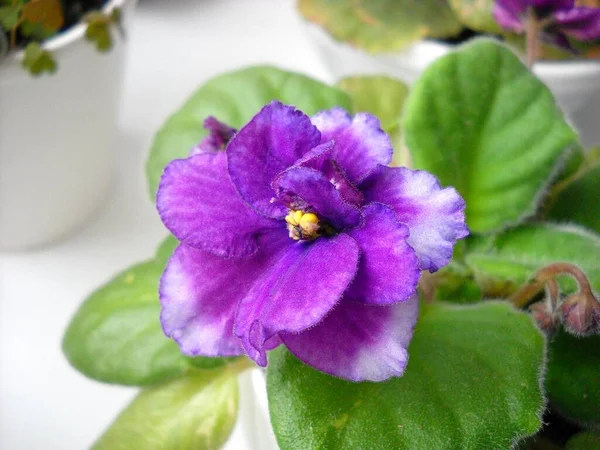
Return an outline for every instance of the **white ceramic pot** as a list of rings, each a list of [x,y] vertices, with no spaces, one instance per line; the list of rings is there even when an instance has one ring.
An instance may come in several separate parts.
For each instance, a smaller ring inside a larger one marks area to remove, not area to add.
[[[350,75],[365,74],[384,74],[401,79],[410,84],[416,80],[427,66],[440,57],[452,51],[452,45],[431,41],[421,41],[409,47],[401,53],[368,54],[346,44],[336,41],[320,27],[314,24],[306,22],[307,33],[318,49],[325,64],[337,79]],[[600,91],[600,61],[573,61],[571,62],[539,62],[534,65],[534,71],[552,90],[563,110],[569,115],[581,108]]]
[[[97,209],[104,199],[112,180],[116,156],[111,143],[116,130],[116,116],[124,71],[125,41],[117,37],[110,53],[100,54],[84,37],[85,25],[79,24],[45,43],[44,47],[54,52],[59,65],[57,73],[34,78],[20,67],[21,54],[0,62],[0,250],[22,250],[50,243],[65,236],[82,225]],[[111,0],[105,8],[121,7],[126,30],[136,0]]]

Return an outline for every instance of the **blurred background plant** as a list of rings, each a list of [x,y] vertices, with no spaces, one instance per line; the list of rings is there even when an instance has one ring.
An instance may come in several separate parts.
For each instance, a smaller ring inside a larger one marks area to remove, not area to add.
[[[120,11],[117,7],[106,13],[100,10],[107,0],[0,0],[0,62],[14,51],[24,50],[22,61],[22,66],[33,75],[38,76],[44,73],[54,73],[58,65],[51,51],[44,48],[43,42],[59,34],[63,31],[81,22],[86,26],[85,38],[95,46],[98,51],[104,52],[111,49],[113,41],[112,37],[114,28],[122,33],[122,29],[120,25]]]
[[[306,19],[322,27],[335,39],[370,52],[394,52],[401,51],[414,42],[425,39],[435,39],[450,43],[462,42],[476,35],[496,35],[525,52],[526,44],[524,35],[502,29],[495,19],[493,13],[496,0],[298,0],[298,10]],[[600,40],[592,40],[585,42],[570,38],[571,50],[556,47],[546,42],[541,43],[537,59],[583,59],[600,57]],[[580,0],[575,2],[576,6],[600,7],[600,0]]]

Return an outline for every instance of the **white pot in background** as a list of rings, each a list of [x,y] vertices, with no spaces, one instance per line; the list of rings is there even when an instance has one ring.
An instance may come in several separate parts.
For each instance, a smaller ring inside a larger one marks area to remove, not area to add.
[[[336,41],[320,27],[314,24],[305,22],[309,37],[313,40],[321,55],[324,62],[337,79],[350,75],[367,74],[384,74],[401,79],[410,84],[416,80],[427,66],[440,57],[452,51],[453,45],[432,41],[420,41],[400,53],[368,54],[346,44]],[[552,90],[559,104],[567,115],[571,115],[581,108],[600,91],[600,61],[571,61],[569,62],[539,62],[534,65],[534,71]]]
[[[240,397],[240,409],[238,419],[243,429],[244,439],[247,445],[248,450],[279,450],[277,442],[271,426],[266,388],[265,374],[263,370],[259,369],[252,369],[241,375],[239,379]]]
[[[79,24],[45,43],[44,47],[54,52],[59,70],[54,74],[34,78],[20,67],[20,54],[0,62],[0,250],[21,250],[43,245],[63,237],[83,224],[97,209],[104,199],[111,183],[115,164],[115,154],[112,143],[116,128],[116,116],[124,69],[125,41],[116,35],[115,44],[109,53],[101,54],[84,37],[85,25]],[[126,30],[136,0],[111,0],[106,8],[121,7]]]

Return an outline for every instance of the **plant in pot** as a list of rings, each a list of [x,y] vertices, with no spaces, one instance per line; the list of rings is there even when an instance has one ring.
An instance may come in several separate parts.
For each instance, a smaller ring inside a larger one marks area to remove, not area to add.
[[[535,73],[553,90],[561,106],[571,114],[600,92],[600,64],[596,61],[600,55],[600,3],[596,0],[579,1],[571,0],[388,0],[363,1],[337,0],[298,0],[298,10],[307,21],[308,30],[332,72],[339,77],[354,74],[383,72],[410,82],[416,80],[422,71],[437,58],[451,51],[453,46],[477,35],[493,35],[511,44],[533,67]]]
[[[143,390],[95,443],[94,449],[133,448],[222,448],[236,422],[239,398],[249,449],[380,449],[583,448],[598,439],[600,420],[600,305],[597,294],[600,287],[599,152],[584,152],[550,91],[505,45],[483,38],[444,56],[427,68],[410,91],[400,82],[384,76],[352,77],[331,87],[301,75],[267,67],[252,67],[214,78],[199,88],[156,134],[147,164],[149,191],[166,226],[173,234],[159,245],[154,258],[129,267],[90,296],[75,315],[64,336],[63,349],[70,363],[85,375],[101,382],[137,386]],[[409,153],[404,167],[388,166],[403,142]],[[250,384],[246,375],[241,393],[236,382],[240,373],[252,373]]]
[[[99,206],[108,190],[113,172],[115,155],[111,148],[116,128],[116,116],[124,65],[124,44],[117,41],[117,35],[121,34],[136,0],[0,0],[0,205],[0,250],[19,250],[46,244],[64,236],[84,222]]]

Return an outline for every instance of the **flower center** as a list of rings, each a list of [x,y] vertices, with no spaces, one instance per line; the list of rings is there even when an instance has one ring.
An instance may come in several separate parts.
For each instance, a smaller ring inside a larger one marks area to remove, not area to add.
[[[313,213],[307,213],[300,210],[293,210],[291,208],[285,219],[287,223],[287,227],[289,232],[289,237],[295,240],[311,240],[316,239],[319,235],[320,227],[319,219],[317,215]]]

